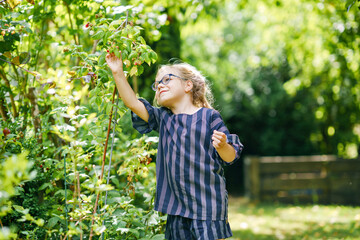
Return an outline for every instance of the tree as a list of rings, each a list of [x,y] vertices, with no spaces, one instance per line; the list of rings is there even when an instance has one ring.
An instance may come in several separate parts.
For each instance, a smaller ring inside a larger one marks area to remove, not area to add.
[[[359,18],[359,12],[351,8],[348,12],[343,3],[335,2],[260,1],[254,2],[246,2],[227,1],[221,12],[220,22],[205,19],[185,28],[183,37],[185,58],[190,59],[211,78],[218,103],[231,128],[241,136],[245,144],[245,152],[250,154],[269,155],[326,154],[336,154],[347,157],[358,157],[357,149],[359,145],[359,104],[358,83],[359,75],[358,67],[359,55],[359,31],[357,25]]]

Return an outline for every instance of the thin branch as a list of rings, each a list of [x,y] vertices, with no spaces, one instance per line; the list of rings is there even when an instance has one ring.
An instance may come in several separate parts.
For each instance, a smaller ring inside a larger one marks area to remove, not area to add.
[[[35,75],[35,73],[28,70],[22,67],[21,66],[8,61],[1,58],[0,59],[0,60],[13,65],[19,68],[20,68],[25,71],[33,75]]]
[[[113,108],[115,98],[116,90],[117,90],[115,86],[113,93],[112,100],[112,107],[110,112],[108,128],[107,135],[106,139],[105,144],[102,162],[102,167],[100,176],[100,180],[104,179],[103,178],[104,169],[105,165],[106,154],[111,127],[113,111],[114,107]],[[98,204],[100,193],[99,191],[97,194],[92,218],[91,229],[89,239],[90,240],[92,239],[93,233],[93,229],[92,227],[94,224],[95,215],[97,211]]]

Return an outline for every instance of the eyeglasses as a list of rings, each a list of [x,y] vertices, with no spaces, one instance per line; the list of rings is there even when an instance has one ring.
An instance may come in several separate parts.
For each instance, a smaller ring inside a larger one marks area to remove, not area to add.
[[[164,75],[160,81],[155,81],[152,85],[152,89],[155,91],[157,91],[159,84],[162,83],[162,84],[166,85],[168,84],[171,79],[172,81],[172,77],[176,77],[181,79],[183,80],[187,80],[183,78],[173,74],[167,74],[165,75]]]

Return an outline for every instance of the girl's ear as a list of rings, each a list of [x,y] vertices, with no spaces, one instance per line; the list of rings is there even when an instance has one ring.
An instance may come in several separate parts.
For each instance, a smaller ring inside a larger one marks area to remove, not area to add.
[[[192,91],[193,86],[193,82],[191,80],[187,80],[185,83],[185,92],[187,93],[191,91]]]

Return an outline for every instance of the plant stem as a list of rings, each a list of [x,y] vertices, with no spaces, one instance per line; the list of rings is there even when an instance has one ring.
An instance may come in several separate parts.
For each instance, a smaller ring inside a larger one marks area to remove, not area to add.
[[[34,129],[36,134],[41,132],[41,124],[39,116],[39,108],[37,103],[37,99],[35,93],[35,89],[34,87],[30,87],[29,90],[28,97],[30,101],[32,106],[31,109],[31,113],[33,120]],[[38,143],[42,143],[42,139],[40,138],[41,134],[37,139]]]
[[[44,31],[45,23],[45,18],[42,22],[40,37],[39,49],[36,53],[36,59],[34,64],[35,66],[35,71],[37,71],[38,63],[38,61],[40,53],[40,48],[42,45],[44,39],[44,35],[45,29]],[[43,1],[43,5],[42,5],[44,13],[45,11],[46,13],[45,8],[45,2],[47,1]]]
[[[28,70],[22,67],[11,62],[5,60],[1,58],[0,57],[0,61],[4,61],[5,62],[13,65],[18,67],[19,68],[20,68],[25,71],[33,75],[35,74],[35,73]]]
[[[80,195],[81,191],[80,187],[79,172],[77,172],[76,176],[77,180],[77,184],[78,196],[79,201],[78,201],[80,212],[82,212],[81,199]],[[79,221],[80,225],[80,231],[81,229],[80,235],[80,239],[82,240],[83,238],[83,234],[81,222],[82,221],[80,217]]]
[[[71,10],[69,4],[65,3],[68,13],[70,24],[70,26],[73,31],[73,28],[74,30],[72,21],[71,16]],[[75,34],[73,35],[74,39],[76,45],[79,45],[79,43],[77,39]]]
[[[104,169],[105,165],[106,153],[109,137],[111,128],[112,119],[113,109],[114,107],[112,106],[111,110],[110,112],[108,128],[107,135],[106,139],[105,144],[102,162],[102,167],[100,176],[100,180],[104,179],[103,178]],[[91,240],[93,235],[93,229],[92,227],[94,223],[95,215],[97,211],[98,204],[100,193],[101,192],[98,192],[96,198],[92,219],[91,225],[91,229],[90,233],[89,240]],[[112,101],[112,105],[114,104],[114,102],[116,91],[116,87],[115,87],[113,92]]]
[[[3,80],[4,80],[6,85],[9,89],[9,93],[12,109],[13,111],[13,115],[15,119],[18,115],[16,107],[15,102],[13,95],[13,93],[11,89],[10,83],[6,76],[6,75],[3,71],[3,69],[0,70],[0,75]],[[17,75],[16,69],[14,69],[16,73]]]

